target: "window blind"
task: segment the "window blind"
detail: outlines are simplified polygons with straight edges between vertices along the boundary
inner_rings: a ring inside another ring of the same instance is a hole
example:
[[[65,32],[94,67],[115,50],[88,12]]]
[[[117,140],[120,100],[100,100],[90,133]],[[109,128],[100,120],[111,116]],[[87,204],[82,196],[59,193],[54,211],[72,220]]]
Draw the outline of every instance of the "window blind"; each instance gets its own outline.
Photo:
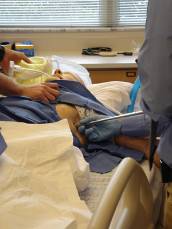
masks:
[[[114,20],[114,24],[122,26],[141,26],[145,24],[146,18],[147,8],[148,0],[120,0],[118,1],[117,2],[117,8],[116,6],[117,11],[116,16],[117,16]]]
[[[0,27],[67,27],[106,27],[127,26],[131,26],[144,25],[146,16],[146,12],[147,0],[24,0],[0,0]]]

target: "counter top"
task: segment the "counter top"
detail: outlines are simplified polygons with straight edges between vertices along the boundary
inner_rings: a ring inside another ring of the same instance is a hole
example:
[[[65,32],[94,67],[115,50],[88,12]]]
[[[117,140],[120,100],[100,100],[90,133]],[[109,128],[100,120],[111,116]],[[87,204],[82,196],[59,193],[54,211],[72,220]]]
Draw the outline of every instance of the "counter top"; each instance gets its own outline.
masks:
[[[137,59],[137,55],[129,56],[119,55],[111,57],[92,56],[90,56],[79,54],[70,54],[58,53],[58,56],[62,57],[66,59],[82,65],[88,69],[97,69],[104,68],[102,69],[115,68],[137,68],[137,65],[135,61]]]

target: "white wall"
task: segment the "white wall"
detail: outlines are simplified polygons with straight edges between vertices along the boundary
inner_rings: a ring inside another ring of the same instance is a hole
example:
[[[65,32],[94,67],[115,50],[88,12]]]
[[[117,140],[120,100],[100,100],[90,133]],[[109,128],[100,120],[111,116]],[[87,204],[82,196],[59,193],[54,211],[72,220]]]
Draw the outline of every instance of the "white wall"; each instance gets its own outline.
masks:
[[[37,56],[38,55],[47,55],[65,53],[67,52],[72,53],[81,53],[82,48],[92,47],[97,46],[107,46],[111,47],[115,51],[133,51],[141,45],[143,41],[144,35],[144,30],[132,30],[130,31],[109,31],[103,32],[105,31],[83,32],[75,32],[69,31],[61,32],[63,31],[57,32],[38,32],[40,33],[34,32],[1,32],[0,41],[4,41],[7,40],[16,42],[26,40],[32,40],[35,46]]]

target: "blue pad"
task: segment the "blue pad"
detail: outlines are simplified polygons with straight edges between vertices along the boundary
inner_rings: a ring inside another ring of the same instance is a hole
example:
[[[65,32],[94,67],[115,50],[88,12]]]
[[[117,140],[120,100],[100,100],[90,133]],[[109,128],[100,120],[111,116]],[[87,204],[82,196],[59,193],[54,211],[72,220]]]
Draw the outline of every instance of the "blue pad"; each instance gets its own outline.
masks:
[[[133,112],[134,110],[135,103],[137,96],[139,90],[141,86],[141,83],[139,78],[138,76],[131,90],[130,95],[131,104],[128,106],[127,113]]]

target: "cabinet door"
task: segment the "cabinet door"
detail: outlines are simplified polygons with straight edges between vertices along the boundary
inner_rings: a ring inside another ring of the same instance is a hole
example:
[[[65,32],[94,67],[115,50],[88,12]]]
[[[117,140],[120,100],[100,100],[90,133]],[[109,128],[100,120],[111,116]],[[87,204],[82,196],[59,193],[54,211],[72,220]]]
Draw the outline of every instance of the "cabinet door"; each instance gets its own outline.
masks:
[[[137,69],[133,68],[134,69],[88,69],[89,73],[90,71],[90,76],[92,80],[93,83],[98,83],[110,81],[124,81],[133,83],[135,81],[137,74]]]

